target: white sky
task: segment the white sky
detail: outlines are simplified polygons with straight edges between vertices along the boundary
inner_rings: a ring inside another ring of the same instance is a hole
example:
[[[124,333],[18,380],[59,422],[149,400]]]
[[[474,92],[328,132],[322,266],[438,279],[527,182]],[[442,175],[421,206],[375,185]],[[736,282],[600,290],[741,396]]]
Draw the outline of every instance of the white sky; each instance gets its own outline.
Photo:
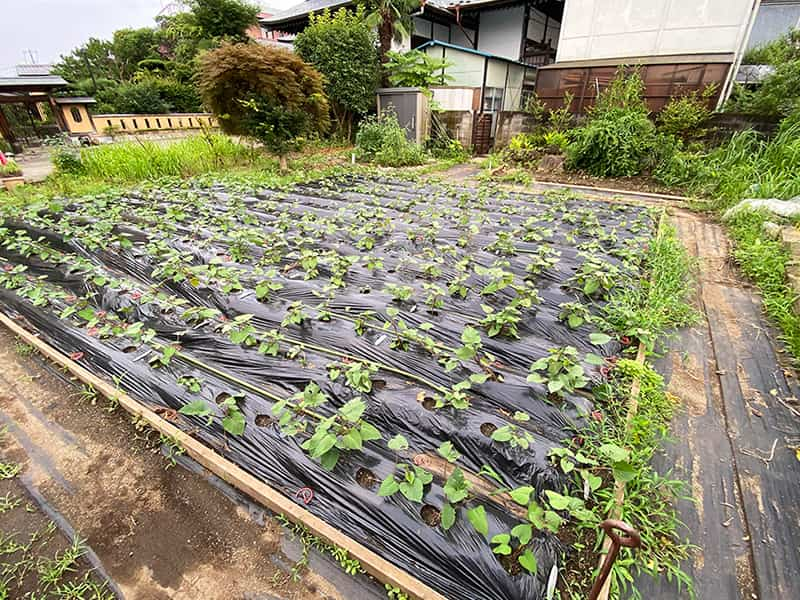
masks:
[[[0,0],[0,76],[13,76],[15,64],[31,62],[27,50],[33,51],[34,60],[41,63],[53,62],[90,38],[110,39],[113,31],[123,28],[134,28],[154,25],[154,17],[171,2],[167,0]],[[273,7],[275,11],[282,10],[296,4],[302,0],[270,0],[256,4]]]

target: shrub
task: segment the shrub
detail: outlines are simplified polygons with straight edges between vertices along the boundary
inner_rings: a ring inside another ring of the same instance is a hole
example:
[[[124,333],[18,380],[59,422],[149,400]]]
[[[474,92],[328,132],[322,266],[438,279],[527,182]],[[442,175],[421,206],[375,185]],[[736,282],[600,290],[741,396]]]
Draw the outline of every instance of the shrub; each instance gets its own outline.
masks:
[[[201,96],[217,117],[223,130],[231,134],[248,136],[261,141],[265,146],[279,155],[282,170],[286,169],[286,155],[288,151],[299,146],[305,136],[326,131],[329,126],[328,102],[323,92],[321,75],[298,56],[288,50],[254,44],[225,44],[203,55],[200,62],[199,85]]]
[[[353,12],[342,8],[332,14],[327,8],[322,14],[310,16],[308,26],[294,40],[294,49],[300,57],[318,69],[324,77],[324,90],[328,97],[339,132],[349,140],[352,133],[353,116],[367,113],[375,103],[375,91],[380,75],[380,70],[374,30],[365,25],[363,6]]]
[[[654,167],[674,149],[674,142],[663,136],[658,135],[655,126],[649,118],[649,110],[643,96],[644,84],[637,69],[627,72],[622,66],[608,87],[600,95],[595,105],[588,110],[588,120],[585,126],[573,130],[570,134],[571,142],[567,149],[567,167],[574,169],[580,169],[599,177],[611,177],[632,176]]]
[[[13,151],[11,144],[6,140],[4,138],[0,137],[0,152],[2,152],[5,154],[9,153]]]
[[[555,130],[557,131],[551,131],[544,134],[544,142],[546,151],[553,154],[565,152],[569,144],[569,138],[567,134],[561,131]]]
[[[78,175],[84,173],[84,165],[82,164],[79,152],[65,147],[57,147],[51,155],[51,161],[53,162],[56,172],[60,174],[65,174]]]
[[[6,177],[17,176],[22,174],[22,170],[16,162],[12,160],[8,160],[5,165],[0,164],[0,177]]]
[[[737,84],[729,100],[724,107],[726,111],[739,112],[769,117],[784,117],[789,115],[800,107],[800,29],[794,29],[777,40],[748,51],[744,58],[744,64],[767,64],[775,67],[775,72],[768,76],[753,90]]]
[[[424,151],[419,145],[412,142],[407,139],[405,130],[399,123],[395,114],[391,112],[385,111],[381,115],[368,117],[361,124],[356,139],[356,154],[359,159],[374,162],[380,165],[394,167],[416,165],[423,163],[425,159]]]
[[[678,137],[686,141],[703,137],[707,131],[704,127],[712,115],[712,111],[709,106],[710,101],[716,89],[716,85],[708,85],[702,92],[695,91],[670,99],[659,114],[657,120],[658,130],[662,133]]]
[[[510,139],[507,147],[502,150],[501,155],[501,159],[505,162],[523,165],[530,165],[538,161],[546,144],[545,134],[540,132],[533,132],[531,133],[521,133],[514,136]]]
[[[567,167],[575,169],[580,169],[599,177],[616,177],[637,175],[649,166],[653,166],[652,153],[656,146],[657,138],[655,127],[646,114],[622,109],[604,113],[602,117],[592,119],[583,127],[575,129],[572,135],[573,140],[567,151]]]

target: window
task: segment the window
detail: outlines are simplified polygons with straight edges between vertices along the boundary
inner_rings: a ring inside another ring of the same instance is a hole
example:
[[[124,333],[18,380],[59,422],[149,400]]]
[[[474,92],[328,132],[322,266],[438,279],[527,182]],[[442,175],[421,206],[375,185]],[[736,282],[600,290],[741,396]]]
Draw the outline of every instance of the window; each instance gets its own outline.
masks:
[[[70,111],[72,118],[75,123],[79,123],[83,121],[83,118],[81,113],[78,107],[74,106],[70,107]]]
[[[172,128],[172,122],[171,118],[168,118],[167,121],[168,123],[168,127],[171,128]]]
[[[149,119],[147,118],[144,119],[145,124],[145,128],[147,129],[151,128],[150,127]]]
[[[161,128],[160,118],[156,118],[156,126],[157,128]]]
[[[122,129],[127,129],[125,121],[122,119],[120,119],[120,124]]]
[[[192,118],[189,118],[188,121],[190,129],[192,126],[193,128]]]
[[[136,129],[138,129],[137,119],[132,119],[133,128]]]

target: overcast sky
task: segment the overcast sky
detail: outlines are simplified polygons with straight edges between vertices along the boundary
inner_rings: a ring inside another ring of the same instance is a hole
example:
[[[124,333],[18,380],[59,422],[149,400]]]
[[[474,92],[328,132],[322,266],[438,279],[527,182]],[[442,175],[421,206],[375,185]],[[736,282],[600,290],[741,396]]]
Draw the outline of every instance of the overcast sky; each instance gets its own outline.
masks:
[[[15,64],[30,62],[28,50],[32,51],[34,59],[42,63],[54,62],[63,54],[80,45],[91,37],[110,39],[114,30],[154,25],[154,17],[171,2],[167,0],[0,0],[0,76],[13,76]],[[302,0],[270,0],[253,3],[281,10],[300,2]]]

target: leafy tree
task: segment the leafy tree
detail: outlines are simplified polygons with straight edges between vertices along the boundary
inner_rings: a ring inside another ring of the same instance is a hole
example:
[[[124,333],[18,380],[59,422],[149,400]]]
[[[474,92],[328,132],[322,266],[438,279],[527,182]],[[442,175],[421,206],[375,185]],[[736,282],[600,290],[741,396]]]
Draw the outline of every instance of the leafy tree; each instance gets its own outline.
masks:
[[[211,38],[227,38],[244,41],[246,39],[245,30],[249,27],[257,23],[258,7],[238,0],[191,0],[191,12],[194,17],[196,26],[202,31],[204,37]]]
[[[342,8],[332,14],[327,8],[322,14],[310,16],[309,26],[295,38],[294,49],[300,57],[318,69],[324,77],[324,89],[330,102],[333,115],[340,133],[351,139],[353,116],[367,113],[373,107],[376,87],[379,80],[379,67],[375,35],[372,30],[364,21],[364,7],[358,7],[355,13]]]
[[[286,170],[286,153],[300,144],[304,136],[326,131],[330,124],[328,103],[323,91],[321,74],[294,53],[283,49],[252,44],[224,44],[220,47],[201,56],[198,76],[200,92],[205,104],[216,114],[223,130],[231,134],[248,136],[261,141],[265,146],[279,155],[281,170]]]
[[[121,79],[126,80],[132,79],[142,61],[161,58],[157,51],[158,47],[158,39],[157,32],[151,28],[142,28],[138,29],[123,29],[114,31],[111,49]]]
[[[84,80],[99,79],[120,80],[120,71],[113,58],[112,51],[112,42],[95,38],[90,38],[88,42],[72,51],[69,55],[62,56],[60,61],[53,67],[53,72],[61,76],[69,82]]]
[[[388,52],[388,60],[385,66],[390,83],[395,86],[428,88],[434,85],[443,85],[453,77],[445,73],[446,67],[453,66],[451,62],[433,57],[422,51],[413,50],[405,53],[393,52]]]
[[[385,64],[388,60],[388,55],[393,38],[399,42],[410,35],[413,25],[411,15],[419,6],[418,0],[358,0],[359,4],[365,7],[367,12],[366,23],[371,27],[377,28],[378,34],[380,63]]]

